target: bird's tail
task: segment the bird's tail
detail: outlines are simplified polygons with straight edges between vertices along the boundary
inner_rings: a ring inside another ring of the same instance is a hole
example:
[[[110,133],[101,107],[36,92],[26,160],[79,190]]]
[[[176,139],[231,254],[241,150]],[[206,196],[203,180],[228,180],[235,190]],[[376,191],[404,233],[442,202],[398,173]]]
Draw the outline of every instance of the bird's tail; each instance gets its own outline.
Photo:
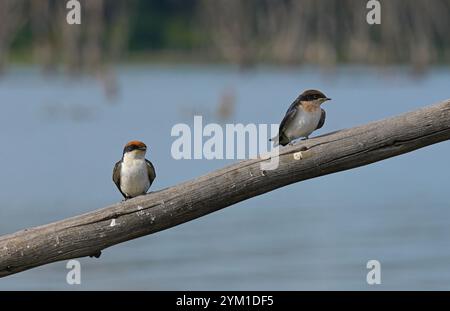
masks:
[[[275,147],[279,146],[279,134],[276,135],[276,136],[268,140],[272,142],[273,142],[274,146]]]

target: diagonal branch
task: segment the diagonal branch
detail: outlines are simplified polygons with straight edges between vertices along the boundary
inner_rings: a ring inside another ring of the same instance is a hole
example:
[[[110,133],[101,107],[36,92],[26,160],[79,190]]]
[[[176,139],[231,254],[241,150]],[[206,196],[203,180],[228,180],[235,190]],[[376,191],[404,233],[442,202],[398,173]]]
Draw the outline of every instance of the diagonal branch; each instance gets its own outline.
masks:
[[[8,275],[53,262],[92,255],[99,255],[101,250],[119,243],[169,228],[205,215],[247,199],[296,182],[365,165],[450,139],[450,100],[398,116],[314,138],[280,150],[279,167],[275,170],[262,171],[260,167],[261,159],[246,160],[172,187],[155,192],[88,213],[42,226],[27,229],[0,237],[0,278]]]

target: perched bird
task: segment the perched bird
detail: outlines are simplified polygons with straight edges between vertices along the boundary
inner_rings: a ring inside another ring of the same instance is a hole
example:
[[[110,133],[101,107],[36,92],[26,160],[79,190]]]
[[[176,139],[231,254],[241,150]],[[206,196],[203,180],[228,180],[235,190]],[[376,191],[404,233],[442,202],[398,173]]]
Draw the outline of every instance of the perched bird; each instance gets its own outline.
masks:
[[[148,193],[147,191],[156,177],[155,169],[151,162],[146,159],[145,158],[147,147],[143,142],[137,141],[130,141],[124,146],[122,159],[115,164],[112,177],[114,182],[125,199],[127,199]]]
[[[326,115],[325,110],[321,109],[321,104],[331,99],[326,97],[323,93],[317,90],[306,90],[293,102],[287,111],[280,125],[278,135],[270,140],[274,142],[274,146],[280,145],[284,146],[296,139],[304,137],[304,138],[308,139],[309,135],[314,131],[321,128],[324,124]]]

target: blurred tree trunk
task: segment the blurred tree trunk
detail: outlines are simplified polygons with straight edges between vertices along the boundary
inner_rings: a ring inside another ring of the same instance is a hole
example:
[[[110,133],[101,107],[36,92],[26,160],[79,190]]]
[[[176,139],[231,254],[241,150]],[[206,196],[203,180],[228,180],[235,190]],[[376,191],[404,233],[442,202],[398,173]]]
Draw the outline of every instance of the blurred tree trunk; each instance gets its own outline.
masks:
[[[55,61],[54,48],[52,45],[51,21],[52,17],[51,5],[50,1],[40,0],[30,0],[30,20],[32,36],[33,54],[33,61],[42,65],[44,72],[54,71],[55,67]]]
[[[0,74],[4,71],[8,58],[10,50],[10,46],[15,35],[25,20],[23,10],[24,4],[24,0],[0,0],[0,21],[1,25],[0,30]]]
[[[435,0],[431,2],[426,0],[400,0],[382,1],[381,6],[381,25],[369,25],[366,20],[367,12],[366,1],[344,0],[250,0],[246,1],[228,0],[209,1],[203,0],[199,5],[204,24],[216,48],[225,59],[241,65],[267,60],[282,63],[310,63],[328,66],[341,62],[382,64],[409,62],[416,70],[421,71],[432,63],[444,60],[449,61],[450,39],[448,32],[450,28],[450,0]]]

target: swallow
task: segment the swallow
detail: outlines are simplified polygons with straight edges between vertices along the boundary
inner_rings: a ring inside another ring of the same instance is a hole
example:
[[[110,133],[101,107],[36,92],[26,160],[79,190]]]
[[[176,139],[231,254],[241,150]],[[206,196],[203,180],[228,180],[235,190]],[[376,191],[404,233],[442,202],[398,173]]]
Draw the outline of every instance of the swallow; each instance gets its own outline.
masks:
[[[127,199],[141,195],[146,194],[151,185],[156,177],[155,169],[152,163],[148,160],[145,157],[147,149],[146,145],[140,141],[130,141],[124,146],[123,153],[121,160],[116,163],[113,170],[113,174],[112,178],[117,187],[126,200]]]
[[[332,99],[327,97],[321,92],[317,90],[306,90],[296,98],[287,111],[279,127],[278,135],[270,140],[274,142],[274,146],[280,145],[284,146],[299,138],[303,138],[308,139],[310,134],[314,131],[321,128],[324,124],[326,115],[326,111],[321,108],[321,104]]]

